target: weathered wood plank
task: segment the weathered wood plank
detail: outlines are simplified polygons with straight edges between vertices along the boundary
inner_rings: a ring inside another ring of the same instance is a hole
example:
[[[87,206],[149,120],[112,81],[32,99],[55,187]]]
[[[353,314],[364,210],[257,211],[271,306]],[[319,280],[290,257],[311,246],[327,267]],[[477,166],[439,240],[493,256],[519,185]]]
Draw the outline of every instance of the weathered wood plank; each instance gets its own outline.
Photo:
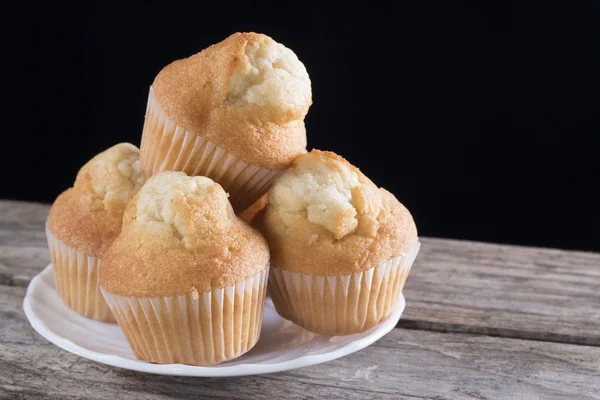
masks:
[[[49,256],[44,228],[50,206],[35,203],[0,200],[0,284],[13,285],[26,287],[31,279],[49,263]]]
[[[600,345],[600,270],[600,254],[592,253],[488,244],[440,239],[422,238],[423,245],[404,291],[407,301],[407,307],[400,326],[413,329],[474,333],[499,336],[595,345]],[[49,261],[43,227],[50,206],[26,202],[0,201],[0,283],[25,287],[28,283]]]
[[[600,258],[600,254],[580,252],[426,238],[419,256],[408,279],[404,292],[407,302],[407,307],[400,325],[407,328],[442,331],[460,332],[594,345],[600,345]]]
[[[110,367],[78,357],[54,346],[35,333],[29,325],[22,311],[23,288],[0,286],[0,398],[119,399],[207,398],[222,399],[271,399],[275,398],[302,399],[340,398],[345,399],[412,399],[417,398],[460,399],[600,399],[600,348],[566,344],[482,336],[469,334],[452,334],[396,329],[372,346],[352,355],[325,364],[277,374],[248,377],[213,379],[155,376]]]

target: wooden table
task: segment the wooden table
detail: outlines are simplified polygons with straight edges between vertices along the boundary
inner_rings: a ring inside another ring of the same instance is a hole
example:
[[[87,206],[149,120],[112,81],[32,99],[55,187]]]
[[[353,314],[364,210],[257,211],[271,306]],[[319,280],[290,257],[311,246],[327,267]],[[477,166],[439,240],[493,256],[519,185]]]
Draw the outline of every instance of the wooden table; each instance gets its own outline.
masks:
[[[600,399],[600,254],[426,238],[404,290],[407,307],[397,328],[373,345],[352,355],[324,364],[282,373],[250,377],[205,379],[150,375],[111,367],[84,359],[60,349],[39,336],[30,326],[23,313],[22,302],[28,282],[50,262],[43,228],[50,206],[24,202],[0,201],[0,398],[113,399],[211,398],[224,399],[322,399],[371,399],[375,398],[416,399]]]

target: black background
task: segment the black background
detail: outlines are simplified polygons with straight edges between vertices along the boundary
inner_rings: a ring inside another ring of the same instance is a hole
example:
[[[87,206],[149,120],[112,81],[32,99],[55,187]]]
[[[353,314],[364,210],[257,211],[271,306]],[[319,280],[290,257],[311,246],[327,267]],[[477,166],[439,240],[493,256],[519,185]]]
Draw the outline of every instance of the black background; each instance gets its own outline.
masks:
[[[487,2],[398,2],[383,7],[350,2],[342,4],[279,3],[191,2],[187,4],[164,2],[137,2],[24,5],[8,14],[12,28],[5,34],[3,97],[13,107],[5,108],[1,159],[4,183],[0,186],[0,198],[50,202],[73,182],[78,168],[95,154],[122,140],[139,145],[149,85],[161,68],[175,59],[186,57],[238,31],[264,32],[293,50],[306,65],[313,85],[313,104],[306,119],[309,147],[335,151],[354,163],[378,185],[388,188],[412,211],[421,235],[600,251],[599,143],[600,125],[597,77],[600,72],[600,12],[598,2],[503,2],[497,6]]]

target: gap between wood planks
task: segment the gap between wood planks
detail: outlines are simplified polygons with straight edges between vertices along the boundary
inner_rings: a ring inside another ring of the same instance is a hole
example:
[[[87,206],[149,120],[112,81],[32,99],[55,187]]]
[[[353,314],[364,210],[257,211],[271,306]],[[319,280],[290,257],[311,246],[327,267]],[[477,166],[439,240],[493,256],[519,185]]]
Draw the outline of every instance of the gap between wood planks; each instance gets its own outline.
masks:
[[[575,336],[548,332],[542,334],[539,332],[505,328],[498,328],[483,326],[443,323],[401,318],[394,329],[418,330],[442,333],[461,333],[503,338],[530,340],[545,342],[550,342],[600,347],[600,338]]]

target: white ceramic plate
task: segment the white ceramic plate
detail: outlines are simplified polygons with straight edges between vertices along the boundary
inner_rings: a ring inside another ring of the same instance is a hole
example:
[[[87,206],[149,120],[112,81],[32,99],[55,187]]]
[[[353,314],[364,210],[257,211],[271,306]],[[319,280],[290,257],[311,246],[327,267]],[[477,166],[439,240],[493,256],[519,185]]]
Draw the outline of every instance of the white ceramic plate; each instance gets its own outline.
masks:
[[[41,335],[59,347],[85,358],[113,366],[139,371],[167,375],[216,377],[250,375],[276,372],[309,366],[333,360],[365,348],[389,332],[398,322],[405,306],[405,301],[402,295],[394,312],[385,320],[363,333],[345,336],[327,336],[309,332],[280,317],[275,310],[270,298],[266,301],[261,334],[258,342],[252,350],[237,359],[209,367],[202,367],[177,364],[154,364],[143,361],[136,360],[117,324],[104,323],[88,319],[75,313],[64,304],[56,291],[51,265],[49,265],[32,280],[27,290],[24,302],[24,311],[34,329]]]

